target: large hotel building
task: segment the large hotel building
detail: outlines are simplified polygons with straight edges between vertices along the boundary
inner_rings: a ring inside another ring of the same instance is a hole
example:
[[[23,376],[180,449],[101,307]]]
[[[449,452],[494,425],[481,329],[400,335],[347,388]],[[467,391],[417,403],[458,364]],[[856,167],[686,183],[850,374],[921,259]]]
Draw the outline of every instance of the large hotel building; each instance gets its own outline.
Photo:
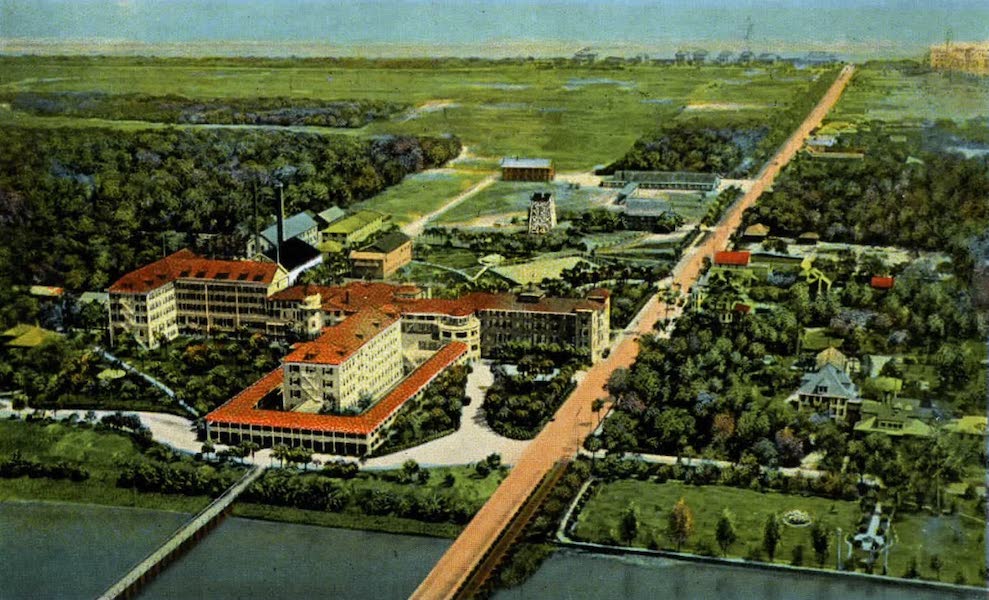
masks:
[[[386,440],[388,428],[403,405],[416,397],[448,367],[496,354],[498,347],[512,341],[568,346],[596,361],[602,357],[610,339],[610,293],[598,288],[582,298],[549,298],[535,291],[518,294],[474,292],[456,299],[433,299],[416,286],[355,282],[342,286],[288,286],[285,270],[272,263],[207,260],[184,250],[122,277],[110,287],[111,330],[117,336],[126,332],[152,348],[182,332],[205,333],[243,329],[309,340],[296,344],[275,370],[205,417],[208,437],[216,442],[233,443],[249,439],[265,446],[283,443],[336,454],[366,455]]]
[[[269,322],[268,297],[289,285],[287,272],[275,263],[248,261],[233,261],[204,259],[187,250],[182,250],[125,275],[109,287],[110,325],[111,338],[120,333],[129,334],[148,347],[154,348],[182,333],[199,333],[208,335],[217,331],[232,331],[242,327],[252,331],[266,332]]]

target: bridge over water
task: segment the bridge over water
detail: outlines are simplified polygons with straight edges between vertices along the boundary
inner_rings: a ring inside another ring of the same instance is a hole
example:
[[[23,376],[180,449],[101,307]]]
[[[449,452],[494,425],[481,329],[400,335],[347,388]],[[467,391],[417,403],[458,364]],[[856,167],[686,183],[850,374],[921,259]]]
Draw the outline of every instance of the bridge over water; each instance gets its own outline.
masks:
[[[173,560],[208,534],[225,516],[232,503],[264,472],[265,468],[255,465],[246,472],[244,476],[190,520],[184,524],[163,544],[142,560],[100,596],[99,600],[115,600],[135,597],[145,585]]]

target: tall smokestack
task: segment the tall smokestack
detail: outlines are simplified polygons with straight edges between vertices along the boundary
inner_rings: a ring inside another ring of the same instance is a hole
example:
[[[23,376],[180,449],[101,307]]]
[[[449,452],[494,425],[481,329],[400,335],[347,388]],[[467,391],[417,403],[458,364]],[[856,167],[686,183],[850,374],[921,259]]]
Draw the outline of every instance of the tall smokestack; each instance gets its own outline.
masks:
[[[258,212],[257,181],[255,178],[252,182],[253,219],[254,249],[253,255],[246,258],[253,260],[257,254],[261,252],[260,235],[259,229]]]
[[[277,230],[276,249],[276,262],[281,265],[280,254],[281,248],[284,242],[284,208],[283,185],[280,181],[275,183],[277,200],[276,213],[276,226]]]

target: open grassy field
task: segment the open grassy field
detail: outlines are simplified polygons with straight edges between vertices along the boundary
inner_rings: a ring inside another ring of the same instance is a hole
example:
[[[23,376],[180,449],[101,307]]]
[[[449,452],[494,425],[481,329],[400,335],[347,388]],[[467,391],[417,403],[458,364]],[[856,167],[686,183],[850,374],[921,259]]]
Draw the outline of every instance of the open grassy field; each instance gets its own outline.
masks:
[[[394,120],[375,123],[360,130],[365,133],[455,134],[478,156],[537,155],[554,159],[561,170],[584,169],[618,158],[642,134],[681,114],[692,119],[714,117],[720,122],[744,116],[764,116],[767,120],[815,77],[816,71],[787,68],[751,69],[735,66],[694,68],[641,66],[606,69],[598,67],[547,68],[538,64],[513,65],[484,62],[472,67],[397,68],[324,66],[288,61],[254,64],[245,60],[220,64],[191,61],[35,59],[8,59],[0,62],[0,91],[99,91],[114,93],[176,94],[192,98],[285,97],[334,100],[376,99],[408,104],[414,108]]]
[[[0,500],[47,500],[141,507],[194,513],[206,506],[211,499],[206,496],[189,496],[143,493],[116,487],[119,463],[146,460],[129,438],[120,434],[100,432],[58,424],[39,424],[16,421],[0,421],[0,457],[7,458],[18,450],[25,459],[45,462],[63,460],[80,466],[90,472],[90,478],[81,482],[24,477],[13,479],[0,479]]]
[[[565,182],[539,183],[498,181],[460,204],[443,213],[437,220],[437,224],[453,224],[489,226],[499,223],[508,223],[514,217],[518,217],[524,226],[531,195],[537,191],[552,191],[556,204],[558,216],[565,211],[581,212],[602,204],[614,195],[614,190],[587,186],[572,190]]]
[[[399,225],[404,225],[438,209],[447,202],[483,179],[483,174],[442,169],[408,176],[400,183],[369,199],[354,205],[354,210],[363,209],[378,211],[392,216],[392,220]]]
[[[934,579],[936,575],[929,567],[931,556],[938,555],[944,563],[940,579],[944,581],[954,582],[960,575],[968,585],[981,585],[980,572],[985,566],[985,521],[974,516],[961,514],[937,516],[921,514],[898,515],[892,526],[895,542],[889,554],[889,569],[891,575],[902,576],[914,558],[922,577]]]
[[[660,483],[625,480],[602,485],[581,512],[576,531],[581,538],[599,542],[614,543],[621,515],[632,502],[639,510],[639,533],[633,545],[645,546],[651,536],[661,548],[674,549],[665,533],[668,514],[681,496],[694,513],[695,532],[682,550],[689,552],[710,551],[720,554],[714,535],[717,521],[725,507],[733,512],[738,540],[729,551],[728,556],[746,557],[762,545],[763,527],[768,515],[798,509],[827,525],[830,530],[840,527],[847,533],[856,531],[856,524],[862,515],[857,502],[831,500],[826,498],[769,493],[719,486],[692,486],[676,482]],[[942,580],[955,581],[959,574],[968,585],[980,585],[980,571],[984,566],[984,520],[961,511],[955,515],[898,514],[891,529],[895,540],[889,555],[889,575],[901,577],[915,558],[922,577],[933,579],[936,574],[929,568],[930,556],[937,555],[943,560]],[[804,545],[804,565],[816,566],[808,527],[789,527],[784,524],[776,558],[778,562],[789,562],[796,545]],[[834,568],[834,541],[832,537],[825,568]]]
[[[628,505],[633,502],[638,508],[640,517],[639,533],[633,545],[645,546],[651,534],[661,548],[675,549],[666,535],[667,518],[674,504],[682,497],[693,512],[695,521],[694,533],[682,550],[695,553],[704,548],[720,554],[715,538],[715,527],[723,509],[727,508],[733,512],[738,540],[729,550],[729,556],[747,557],[753,549],[761,549],[764,525],[769,515],[799,509],[832,528],[841,527],[846,531],[853,531],[861,513],[857,503],[823,498],[759,492],[721,486],[691,486],[676,482],[662,483],[623,480],[602,485],[580,514],[576,532],[582,539],[608,542],[618,530],[619,518]],[[777,560],[788,562],[794,547],[804,545],[806,563],[813,563],[813,553],[808,527],[796,528],[782,525],[782,537],[777,550]]]
[[[942,119],[966,120],[977,117],[989,115],[989,79],[955,73],[927,72],[910,73],[895,67],[879,63],[862,66],[857,71],[846,91],[828,118],[828,123],[834,126],[844,123],[854,124],[870,120],[897,121],[932,121]]]

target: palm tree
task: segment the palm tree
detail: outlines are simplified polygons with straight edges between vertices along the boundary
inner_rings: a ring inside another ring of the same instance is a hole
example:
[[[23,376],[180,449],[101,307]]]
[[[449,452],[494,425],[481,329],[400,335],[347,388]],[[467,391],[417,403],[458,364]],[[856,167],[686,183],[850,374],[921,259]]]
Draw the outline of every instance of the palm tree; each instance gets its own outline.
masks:
[[[604,398],[596,398],[592,403],[592,409],[596,414],[598,418],[598,427],[601,423],[601,411],[604,407],[606,403]]]
[[[286,460],[291,460],[291,454],[290,450],[287,445],[282,444],[278,444],[273,448],[272,453],[272,457],[280,461],[280,466],[284,468]]]
[[[211,441],[207,440],[202,444],[201,451],[204,456],[208,460],[210,455],[215,452],[215,447]]]
[[[250,455],[253,461],[256,452],[261,449],[258,443],[251,440],[242,441],[241,445]]]

